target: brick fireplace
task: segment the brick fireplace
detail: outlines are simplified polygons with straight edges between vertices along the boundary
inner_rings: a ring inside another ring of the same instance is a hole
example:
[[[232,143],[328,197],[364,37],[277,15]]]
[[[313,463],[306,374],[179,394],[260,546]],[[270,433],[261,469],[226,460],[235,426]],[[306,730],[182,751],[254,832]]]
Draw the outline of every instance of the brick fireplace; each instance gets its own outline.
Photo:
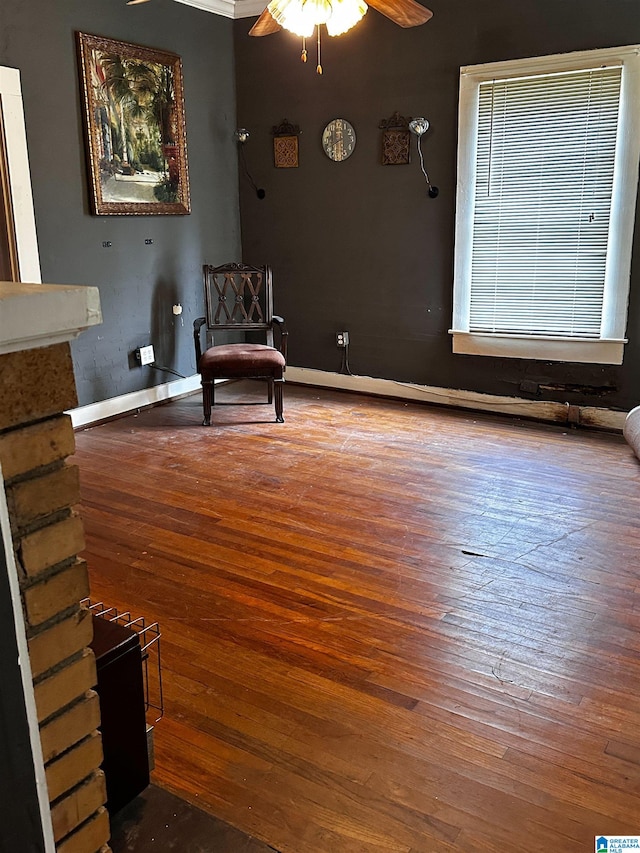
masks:
[[[2,504],[13,549],[4,546],[12,585],[17,647],[29,653],[20,656],[27,713],[30,717],[32,750],[45,850],[63,853],[106,853],[109,834],[104,778],[101,770],[102,752],[98,728],[100,720],[94,655],[88,647],[92,637],[92,619],[79,603],[88,593],[87,565],[77,556],[84,544],[82,523],[74,509],[79,500],[77,468],[67,461],[74,451],[74,436],[70,418],[63,412],[78,405],[69,342],[85,329],[101,321],[97,289],[56,285],[0,283],[0,462],[6,499]]]

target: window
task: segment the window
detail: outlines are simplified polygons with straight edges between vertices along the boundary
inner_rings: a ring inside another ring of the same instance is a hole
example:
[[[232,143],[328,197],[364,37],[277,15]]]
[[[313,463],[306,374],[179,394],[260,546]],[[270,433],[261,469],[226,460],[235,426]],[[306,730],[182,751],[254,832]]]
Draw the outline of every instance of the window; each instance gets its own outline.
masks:
[[[640,147],[640,46],[633,46],[461,68],[453,329],[453,352],[565,361],[621,364],[623,356]]]

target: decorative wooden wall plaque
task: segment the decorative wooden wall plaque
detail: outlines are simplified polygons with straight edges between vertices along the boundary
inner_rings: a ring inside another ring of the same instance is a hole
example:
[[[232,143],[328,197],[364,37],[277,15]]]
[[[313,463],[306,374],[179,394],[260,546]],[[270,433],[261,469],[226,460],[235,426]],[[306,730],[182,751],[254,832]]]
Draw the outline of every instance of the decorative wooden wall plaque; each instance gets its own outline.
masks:
[[[296,168],[299,164],[299,152],[298,137],[300,133],[300,129],[298,125],[293,125],[284,118],[281,124],[272,128],[274,148],[274,164],[276,168]]]
[[[408,164],[410,160],[410,138],[409,123],[412,119],[400,115],[397,111],[389,118],[381,120],[379,126],[382,130],[382,165],[395,165]]]

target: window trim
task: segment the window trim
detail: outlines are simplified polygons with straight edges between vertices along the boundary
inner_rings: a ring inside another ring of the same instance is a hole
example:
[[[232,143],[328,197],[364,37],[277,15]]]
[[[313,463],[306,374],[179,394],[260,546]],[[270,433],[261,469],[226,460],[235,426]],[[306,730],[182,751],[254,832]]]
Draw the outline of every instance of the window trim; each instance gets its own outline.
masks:
[[[455,260],[452,336],[454,353],[590,363],[621,364],[623,360],[629,291],[640,152],[640,44],[622,47],[592,50],[468,66],[460,68],[458,170],[454,256]],[[476,153],[478,138],[479,84],[499,79],[602,67],[610,64],[621,64],[623,68],[612,208],[604,292],[603,318],[600,339],[556,338],[541,336],[525,336],[469,332],[469,320],[473,221],[476,177]]]
[[[19,280],[28,283],[41,283],[41,272],[28,155],[24,114],[19,70],[0,65],[0,109],[4,131],[4,141],[10,191],[10,204],[13,217],[13,227],[16,244]]]

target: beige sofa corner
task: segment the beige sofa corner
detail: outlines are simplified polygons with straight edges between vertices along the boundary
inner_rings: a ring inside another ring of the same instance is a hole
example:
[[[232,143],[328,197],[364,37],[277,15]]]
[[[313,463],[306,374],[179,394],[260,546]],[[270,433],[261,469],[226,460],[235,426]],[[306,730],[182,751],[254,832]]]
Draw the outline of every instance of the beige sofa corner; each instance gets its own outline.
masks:
[[[626,440],[633,449],[636,455],[640,458],[640,406],[637,406],[629,412],[625,420],[623,430],[623,434]]]

